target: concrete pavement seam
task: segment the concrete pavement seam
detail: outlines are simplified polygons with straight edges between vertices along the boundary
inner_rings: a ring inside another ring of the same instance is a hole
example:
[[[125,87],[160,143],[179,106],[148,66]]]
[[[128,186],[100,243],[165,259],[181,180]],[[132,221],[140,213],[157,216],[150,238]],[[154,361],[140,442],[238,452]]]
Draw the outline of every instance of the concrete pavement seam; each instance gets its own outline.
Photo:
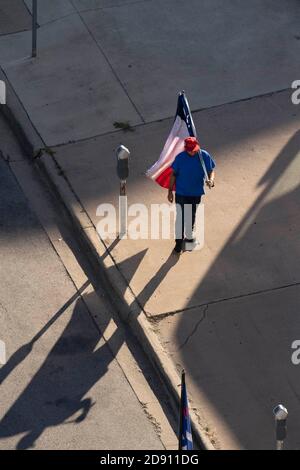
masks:
[[[83,229],[80,223],[79,216],[72,206],[72,201],[74,194],[69,191],[69,200],[67,189],[61,197],[60,190],[56,183],[58,176],[54,171],[49,159],[39,161],[40,165],[56,189],[63,203],[76,225],[80,232],[83,242],[88,245],[92,253],[107,279],[114,295],[118,297],[119,312],[122,317],[130,326],[134,334],[138,339],[144,350],[155,367],[169,391],[171,397],[178,405],[180,397],[178,387],[179,379],[177,370],[156,334],[152,331],[151,326],[136,300],[134,294],[128,289],[128,285],[118,269],[115,262],[109,254],[106,246],[98,235],[94,227]],[[204,431],[202,426],[198,424],[198,419],[193,410],[190,411],[195,438],[204,449],[209,450],[214,450],[214,447]]]
[[[216,105],[210,107],[193,109],[192,114],[204,112],[208,110],[212,110],[224,106],[237,104],[241,102],[248,101],[256,99],[265,98],[270,98],[274,95],[281,93],[286,92],[290,90],[290,88],[287,88],[263,94],[237,100]],[[107,136],[118,133],[127,132],[122,129],[116,129],[93,135],[90,137],[86,137],[57,144],[52,146],[53,149],[63,147],[68,145],[73,144],[81,143],[91,141],[98,138]],[[145,121],[141,123],[130,126],[134,130],[145,126],[150,125],[169,120],[174,119],[174,115],[150,121]]]
[[[124,3],[120,4],[110,5],[99,7],[93,8],[89,8],[79,11],[82,13],[93,11],[105,10],[108,9],[119,8],[124,6],[133,5],[141,3],[150,2],[154,0],[133,0],[135,1],[131,1]],[[74,5],[72,0],[70,0],[75,9],[76,8]]]
[[[113,74],[123,90],[131,104],[142,121],[142,123],[145,123],[145,120],[141,113],[132,99],[129,94],[126,88],[116,72],[108,57],[101,46],[100,45],[86,23],[80,12],[76,9],[77,12],[84,26],[92,39],[101,53],[105,59],[111,70]]]
[[[46,26],[50,25],[66,18],[77,15],[77,13],[78,12],[74,11],[70,13],[69,13],[58,18],[56,18],[47,22],[40,24],[40,26],[38,27],[42,28]]]
[[[32,13],[25,0],[23,0],[23,3],[29,14],[32,16]]]
[[[7,84],[7,103],[11,100],[11,105],[5,104],[0,106],[0,112],[2,113],[12,129],[17,139],[26,150],[27,156],[34,157],[35,151],[40,149],[41,147],[45,147],[46,145],[41,135],[32,121],[24,105],[15,90],[12,84],[2,66],[0,64],[0,76],[4,79]]]
[[[48,179],[54,190],[66,209],[78,230],[79,235],[86,246],[90,248],[93,257],[108,281],[120,307],[119,312],[123,318],[128,324],[139,341],[142,347],[164,382],[169,393],[174,410],[178,408],[180,401],[180,393],[178,387],[180,380],[175,365],[164,348],[155,332],[128,285],[125,279],[121,274],[103,241],[95,230],[94,226],[84,227],[82,223],[82,216],[89,218],[66,178],[61,178],[57,171],[57,163],[52,155],[46,155],[35,160]],[[36,129],[31,125],[29,133],[24,132],[24,128],[28,127],[28,114],[19,113],[20,101],[9,95],[8,104],[0,106],[0,111],[8,121],[9,125],[14,125],[13,131],[22,146],[27,139],[27,147],[32,147],[31,157],[35,155],[37,137],[35,133]],[[195,439],[203,449],[210,450],[215,449],[193,410],[190,413]],[[8,120],[5,110],[10,110],[10,119]]]
[[[3,33],[0,34],[0,37],[8,36],[16,34],[25,32],[30,31],[30,28],[26,29],[24,29],[16,31],[11,32]]]
[[[66,242],[62,232],[60,233],[63,237],[61,242],[57,243],[57,234],[50,234],[40,218],[40,214],[38,210],[36,212],[42,228],[53,249],[64,268],[67,276],[74,287],[76,293],[64,304],[63,308],[79,299],[85,305],[87,313],[90,317],[96,329],[104,339],[107,346],[123,373],[125,379],[129,385],[140,404],[148,419],[154,427],[155,434],[159,428],[153,424],[158,422],[161,432],[158,436],[166,450],[175,445],[176,440],[170,431],[171,424],[167,424],[168,420],[163,411],[163,406],[157,398],[146,378],[140,376],[140,370],[135,358],[128,346],[126,353],[127,338],[125,330],[118,317],[116,318],[114,313],[108,313],[108,309],[102,306],[100,298],[89,302],[89,297],[84,295],[95,291],[94,285],[80,265],[79,270],[81,276],[78,275],[78,268],[75,268],[75,275],[73,278],[73,256],[77,264],[77,260],[74,254],[69,255],[70,247]],[[111,341],[112,323],[116,325],[118,337],[122,336],[125,348],[116,346],[115,341]],[[17,184],[24,191],[18,177],[12,168],[10,168]],[[22,160],[22,164],[30,165],[30,161]],[[41,180],[48,185],[49,183],[49,178]],[[105,323],[109,327],[103,328],[103,318],[105,318]],[[144,384],[143,387],[134,387],[137,384]],[[144,405],[148,409],[145,413]],[[0,158],[2,152],[0,148]],[[98,313],[101,312],[100,319]]]
[[[160,314],[152,315],[148,312],[149,315],[151,315],[151,320],[156,322],[164,319],[168,317],[188,311],[206,306],[217,304],[238,299],[245,298],[252,296],[264,294],[283,289],[291,288],[300,285],[300,282],[296,282],[294,283],[285,285],[259,291],[255,291],[250,293],[238,295],[232,297],[224,298],[209,302],[207,302],[178,310],[173,311]]]

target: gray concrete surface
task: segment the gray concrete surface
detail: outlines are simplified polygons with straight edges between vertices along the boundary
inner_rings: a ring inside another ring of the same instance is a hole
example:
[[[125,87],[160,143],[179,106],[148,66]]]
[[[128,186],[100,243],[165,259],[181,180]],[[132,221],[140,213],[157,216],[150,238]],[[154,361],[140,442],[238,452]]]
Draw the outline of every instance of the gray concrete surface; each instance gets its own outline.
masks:
[[[1,310],[0,321],[1,340],[6,342],[7,362],[0,367],[1,396],[0,415],[0,449],[23,449],[33,447],[37,449],[163,449],[162,444],[116,359],[112,355],[109,345],[101,336],[86,306],[95,294],[84,292],[81,299],[67,272],[29,205],[6,161],[1,156],[0,165],[1,258],[0,283]],[[11,165],[21,168],[24,164],[18,149],[7,140],[12,137],[1,121],[1,150],[6,158],[10,157]],[[111,344],[121,336],[115,332],[110,339]]]
[[[113,73],[106,60],[89,34],[79,17],[72,15],[39,28],[39,59],[28,59],[13,61],[8,66],[4,68],[17,93],[42,137],[49,146],[62,142],[67,142],[92,136],[112,129],[114,121],[122,121],[129,120],[134,124],[139,124],[141,120]],[[6,60],[10,60],[11,55],[15,60],[20,50],[23,57],[29,54],[30,37],[26,32],[12,37],[5,37],[0,47],[0,58],[3,53]]]
[[[173,116],[178,91],[186,89],[193,109],[208,107],[287,88],[298,78],[300,47],[298,26],[300,11],[298,1],[256,0],[250,3],[243,0],[223,2],[219,0],[168,0],[131,2],[89,1],[39,2],[38,59],[33,61],[29,58],[31,50],[31,31],[0,37],[0,61],[33,122],[48,146],[90,137],[114,130],[114,122],[129,122],[133,125]]]
[[[173,245],[173,240],[122,240],[111,250],[115,260],[148,314],[154,316],[183,309],[186,305],[195,306],[216,300],[291,284],[300,279],[299,267],[289,244],[296,236],[299,217],[295,205],[286,211],[285,199],[279,204],[280,198],[291,193],[292,203],[296,198],[292,192],[298,186],[299,160],[297,153],[299,116],[297,108],[290,102],[290,91],[270,96],[193,114],[198,129],[202,129],[200,140],[215,158],[218,166],[216,188],[203,199],[205,207],[205,247],[202,251],[184,254],[177,263],[170,255]],[[149,208],[150,204],[166,202],[166,191],[145,178],[144,173],[158,154],[171,125],[171,120],[142,127],[127,135],[111,134],[91,141],[57,148],[56,158],[96,227],[101,218],[96,215],[98,205],[105,202],[112,203],[118,208],[118,181],[115,175],[115,161],[110,150],[122,142],[132,150],[128,195],[128,203],[143,203]],[[213,264],[225,246],[229,246],[222,258],[222,268]],[[180,277],[180,288],[176,296],[171,294]],[[274,231],[280,235],[274,239],[269,236]],[[100,162],[98,151],[100,147],[103,153]],[[201,290],[197,287],[201,281]]]
[[[2,0],[0,7],[0,35],[3,35],[28,30],[31,28],[31,16],[29,11],[23,1],[24,0]]]
[[[200,140],[216,159],[217,167],[216,188],[205,197],[205,247],[200,252],[184,253],[179,259],[172,256],[173,240],[123,240],[116,244],[108,241],[113,258],[145,311],[156,320],[156,330],[177,366],[185,368],[191,389],[192,406],[196,408],[212,439],[222,448],[272,448],[272,406],[277,400],[287,402],[294,416],[290,432],[290,447],[296,449],[298,445],[296,427],[298,413],[296,400],[291,398],[291,390],[297,387],[297,368],[291,366],[291,344],[297,337],[297,317],[296,313],[300,276],[298,259],[299,245],[299,108],[292,104],[289,91],[209,110],[193,113],[197,128],[202,130]],[[84,142],[58,148],[55,157],[87,211],[95,226],[100,219],[96,214],[97,205],[106,201],[117,205],[118,182],[115,173],[115,163],[108,151],[122,142],[132,150],[130,177],[128,183],[129,203],[141,202],[147,205],[164,201],[167,193],[144,177],[144,172],[158,154],[171,125],[171,119],[162,122],[136,128],[134,133],[106,135],[89,142]],[[208,307],[207,316],[223,331],[228,343],[234,342],[236,350],[227,352],[228,344],[218,331],[202,342],[212,324],[201,321]],[[225,356],[220,368],[209,364],[211,357],[214,364],[224,351]],[[277,365],[280,371],[280,379],[276,384],[271,379]],[[269,353],[260,360],[265,336]],[[235,353],[239,359],[239,364],[228,365]],[[286,314],[294,318],[286,327],[283,319]],[[238,312],[243,320],[243,332],[239,330]],[[227,414],[226,407],[232,399],[232,415]],[[103,149],[102,162],[98,156],[99,146]],[[252,311],[250,320],[243,319],[248,311]],[[253,430],[255,423],[260,430],[256,435]],[[270,318],[274,322],[267,333]],[[219,311],[225,311],[223,315],[219,321]],[[283,338],[274,334],[283,331]],[[193,341],[187,340],[193,332]],[[226,317],[229,325],[225,330]],[[264,373],[267,381],[262,383]],[[245,384],[244,375],[249,376]],[[85,152],[84,161],[80,156]],[[188,345],[182,348],[186,340]]]
[[[297,75],[299,68],[300,42],[295,36],[299,35],[299,25],[300,15],[299,2],[294,0],[285,2],[271,0],[237,1],[207,0],[163,0],[138,2],[131,5],[125,4],[120,7],[82,13],[86,24],[102,48],[135,104],[147,122],[174,115],[174,98],[179,90],[186,90],[193,109],[204,108],[287,88]]]
[[[289,287],[231,300],[183,311],[176,315],[162,320],[159,325],[160,337],[175,363],[185,367],[190,395],[201,419],[206,423],[207,431],[218,447],[222,449],[275,450],[275,431],[273,409],[277,404],[282,403],[289,409],[288,432],[285,449],[300,449],[299,428],[300,415],[299,406],[299,366],[293,364],[291,360],[293,351],[291,347],[292,343],[300,338],[299,304],[300,300],[300,287],[299,282]],[[222,253],[214,264],[222,263]],[[292,247],[295,257],[300,253]]]
[[[0,37],[0,61],[9,79],[46,144],[51,145],[84,140],[55,148],[55,158],[95,226],[97,205],[104,202],[117,202],[118,188],[113,151],[121,141],[131,149],[131,174],[128,187],[129,202],[159,203],[166,199],[166,192],[144,178],[144,172],[157,158],[171,127],[177,92],[184,87],[193,109],[212,106],[284,89],[272,95],[208,109],[194,114],[201,144],[213,154],[217,163],[216,187],[205,199],[206,244],[202,252],[186,253],[177,260],[170,256],[173,245],[172,241],[125,240],[111,245],[111,253],[119,269],[147,314],[152,317],[152,325],[178,368],[185,367],[192,405],[211,438],[221,448],[273,448],[272,407],[278,401],[285,402],[290,410],[289,448],[298,448],[298,368],[291,365],[291,342],[297,338],[297,314],[300,276],[298,259],[299,245],[299,108],[291,104],[291,82],[299,77],[299,2],[292,0],[284,2],[266,0],[262,2],[176,1],[111,2],[75,1],[61,4],[62,11],[56,10],[53,23],[53,9],[43,4],[41,15],[45,24],[39,30],[40,46],[37,61],[26,60],[30,46],[29,32]],[[132,133],[114,132],[114,120],[139,124]],[[232,413],[228,414],[228,404],[232,404]],[[148,123],[168,116],[172,118]],[[72,4],[79,12],[73,13]]]
[[[40,26],[72,14],[76,11],[72,4],[71,0],[50,0],[52,1],[38,0],[38,23]],[[30,12],[32,12],[32,0],[23,0]]]

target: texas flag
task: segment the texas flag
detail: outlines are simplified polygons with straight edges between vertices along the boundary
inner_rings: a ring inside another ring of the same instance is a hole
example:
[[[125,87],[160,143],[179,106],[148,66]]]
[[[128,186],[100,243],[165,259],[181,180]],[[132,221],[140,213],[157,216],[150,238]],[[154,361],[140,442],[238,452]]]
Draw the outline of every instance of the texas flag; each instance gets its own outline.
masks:
[[[196,137],[196,131],[192,117],[187,99],[184,92],[181,92],[178,97],[178,101],[176,114],[173,126],[163,149],[158,161],[146,172],[146,176],[155,181],[161,186],[165,188],[169,188],[170,177],[171,173],[171,166],[176,156],[180,153],[184,151],[184,140],[188,137]],[[207,173],[201,153],[199,151],[199,157],[206,176],[207,178]]]

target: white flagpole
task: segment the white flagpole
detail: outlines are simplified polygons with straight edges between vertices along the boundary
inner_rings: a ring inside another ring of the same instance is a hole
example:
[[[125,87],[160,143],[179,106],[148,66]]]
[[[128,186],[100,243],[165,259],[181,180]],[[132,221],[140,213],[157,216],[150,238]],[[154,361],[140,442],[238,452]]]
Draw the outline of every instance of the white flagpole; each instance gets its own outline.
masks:
[[[201,151],[201,149],[198,153],[199,158],[204,172],[206,181],[208,182],[209,178],[208,179],[208,174],[206,168],[205,163],[202,156]]]
[[[189,104],[184,91],[183,91],[179,94],[182,95],[183,95],[186,102],[187,107],[189,112],[189,114],[195,135],[196,139],[197,138],[197,134],[195,125],[194,124],[190,108]],[[207,170],[200,150],[198,153],[198,156],[203,169],[206,181],[207,183],[209,181]]]

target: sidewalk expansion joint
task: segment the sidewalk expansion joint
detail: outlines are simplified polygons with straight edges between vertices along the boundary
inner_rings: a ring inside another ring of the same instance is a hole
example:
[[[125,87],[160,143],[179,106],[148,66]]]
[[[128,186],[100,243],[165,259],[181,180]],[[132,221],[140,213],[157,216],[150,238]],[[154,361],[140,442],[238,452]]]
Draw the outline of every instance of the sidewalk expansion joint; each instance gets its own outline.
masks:
[[[281,290],[300,286],[300,282],[296,282],[294,283],[280,286],[276,287],[248,293],[230,297],[226,298],[218,299],[213,301],[207,302],[176,310],[159,314],[151,315],[151,320],[154,322],[158,322],[163,320],[166,318],[182,313],[203,307],[221,303],[234,300],[241,299],[254,296]],[[150,313],[147,314],[150,315]]]
[[[13,91],[14,95],[19,103],[29,122],[36,134],[39,138],[46,148],[46,144],[40,133],[35,125],[32,121],[25,107],[18,94],[13,85],[13,84],[6,73],[2,65],[0,63],[0,69],[6,80],[9,85]]]
[[[128,99],[143,123],[145,123],[145,120],[141,113],[132,99],[129,94],[126,88],[116,72],[108,57],[99,43],[89,28],[82,15],[80,11],[76,8],[76,10],[84,26],[97,47],[105,59],[116,79],[126,95]]]
[[[193,115],[210,110],[216,109],[225,106],[237,104],[241,102],[248,101],[256,99],[265,98],[269,98],[275,95],[280,93],[287,92],[291,88],[287,88],[263,94],[237,100],[203,108],[198,108],[192,110]],[[52,148],[59,148],[70,145],[80,143],[91,141],[98,138],[104,137],[123,132],[123,133],[127,132],[122,129],[112,129],[102,133],[92,135],[92,136],[71,140],[67,142],[63,142],[58,144],[52,145]],[[142,117],[141,118],[143,122],[138,124],[132,125],[131,128],[133,131],[136,129],[142,128],[149,125],[153,125],[162,122],[174,119],[174,115],[147,121]]]
[[[111,9],[120,8],[120,7],[133,5],[141,3],[150,2],[154,0],[134,0],[132,1],[126,2],[118,4],[103,6],[101,7],[89,8],[82,10],[79,11],[82,13],[83,13],[95,11],[107,10]],[[73,7],[76,8],[73,3],[73,0],[70,0]]]
[[[39,25],[40,28],[42,28],[49,25],[53,24],[59,21],[72,16],[76,16],[78,13],[78,12],[74,10],[74,11],[62,16],[51,20]]]

